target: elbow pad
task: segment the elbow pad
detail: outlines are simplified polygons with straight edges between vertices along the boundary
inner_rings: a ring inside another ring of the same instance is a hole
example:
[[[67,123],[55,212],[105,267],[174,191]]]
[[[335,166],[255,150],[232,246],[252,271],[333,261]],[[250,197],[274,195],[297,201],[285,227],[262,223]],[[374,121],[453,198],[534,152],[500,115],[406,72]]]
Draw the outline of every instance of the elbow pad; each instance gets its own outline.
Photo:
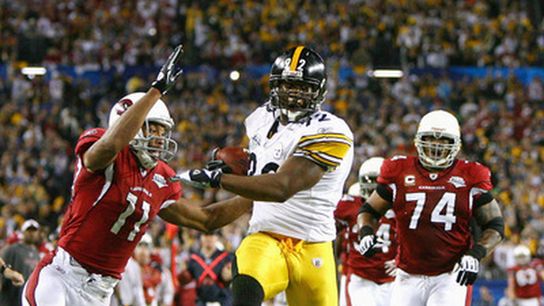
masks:
[[[503,240],[504,238],[504,234],[505,226],[503,217],[498,217],[494,218],[482,226],[482,230],[491,229],[492,229],[498,232]]]

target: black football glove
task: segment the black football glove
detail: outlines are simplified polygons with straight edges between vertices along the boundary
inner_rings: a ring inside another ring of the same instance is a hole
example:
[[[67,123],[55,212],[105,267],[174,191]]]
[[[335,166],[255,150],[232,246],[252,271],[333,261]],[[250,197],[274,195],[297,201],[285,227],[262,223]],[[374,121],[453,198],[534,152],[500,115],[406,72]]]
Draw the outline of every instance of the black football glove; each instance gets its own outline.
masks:
[[[181,57],[183,53],[183,49],[182,45],[178,45],[174,50],[161,68],[158,75],[156,79],[151,86],[155,88],[160,91],[162,95],[165,95],[169,89],[173,86],[178,77],[182,74],[183,70],[177,66],[179,64]]]
[[[458,264],[458,272],[456,281],[461,285],[466,285],[464,286],[472,285],[476,280],[478,276],[479,268],[479,262],[486,254],[486,250],[482,245],[476,244],[473,248],[466,252],[461,258]]]
[[[216,188],[220,187],[220,184],[222,172],[219,170],[197,169],[191,169],[193,170],[188,170],[177,173],[174,177],[170,178],[171,181],[180,181],[187,185],[198,188],[203,189],[213,187],[211,188]]]

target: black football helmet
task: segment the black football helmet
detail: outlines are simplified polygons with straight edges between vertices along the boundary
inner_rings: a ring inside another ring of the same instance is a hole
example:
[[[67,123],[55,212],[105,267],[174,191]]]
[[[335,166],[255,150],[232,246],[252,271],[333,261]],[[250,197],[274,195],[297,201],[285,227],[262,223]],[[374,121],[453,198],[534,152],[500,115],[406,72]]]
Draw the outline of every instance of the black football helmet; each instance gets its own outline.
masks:
[[[269,83],[270,85],[270,105],[274,111],[279,111],[279,119],[284,124],[292,122],[296,122],[319,110],[325,98],[326,92],[326,82],[327,78],[325,65],[321,56],[313,50],[303,46],[297,46],[289,50],[276,58],[271,68]]]

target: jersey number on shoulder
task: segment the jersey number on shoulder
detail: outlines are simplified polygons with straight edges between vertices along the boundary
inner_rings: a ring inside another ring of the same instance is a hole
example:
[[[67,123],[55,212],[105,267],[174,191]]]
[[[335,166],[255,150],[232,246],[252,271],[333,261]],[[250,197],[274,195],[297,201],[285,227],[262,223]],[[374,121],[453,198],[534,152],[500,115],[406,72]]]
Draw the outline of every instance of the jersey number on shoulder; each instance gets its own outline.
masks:
[[[279,164],[272,162],[267,163],[261,170],[260,173],[256,173],[257,158],[255,153],[250,153],[250,160],[249,165],[248,176],[252,176],[258,174],[264,174],[272,172],[276,172],[279,168]]]
[[[431,215],[431,222],[440,223],[444,223],[444,228],[446,232],[452,229],[452,225],[456,222],[456,217],[454,214],[456,194],[455,193],[445,192],[434,208]],[[404,199],[408,202],[416,201],[416,206],[413,212],[409,226],[410,229],[416,229],[424,207],[426,203],[426,193],[420,192],[415,193],[407,193]]]
[[[128,204],[126,209],[120,214],[117,220],[113,225],[110,230],[113,234],[118,234],[121,229],[125,224],[127,218],[135,212],[138,199],[137,196],[129,192],[126,199]],[[137,222],[134,223],[133,228],[129,235],[126,240],[133,241],[136,236],[140,231],[141,225],[147,221],[149,217],[150,204],[145,201],[142,201],[142,207],[143,213],[141,219]]]

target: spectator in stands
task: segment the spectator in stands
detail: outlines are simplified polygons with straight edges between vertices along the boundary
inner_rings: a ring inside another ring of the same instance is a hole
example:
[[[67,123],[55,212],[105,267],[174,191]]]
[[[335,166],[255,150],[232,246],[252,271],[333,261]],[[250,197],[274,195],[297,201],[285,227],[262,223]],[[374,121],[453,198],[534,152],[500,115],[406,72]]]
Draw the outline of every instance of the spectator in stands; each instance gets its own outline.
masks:
[[[171,273],[163,265],[163,261],[159,254],[155,252],[155,248],[152,238],[149,234],[145,234],[134,251],[134,258],[139,265],[141,270],[143,288],[146,305],[170,306],[173,303],[174,293],[173,281]]]
[[[36,246],[40,239],[40,234],[39,230],[40,226],[38,222],[32,219],[27,219],[22,225],[21,230],[23,233],[23,238],[20,242],[10,245],[3,249],[0,256],[5,263],[0,270],[4,269],[3,274],[12,269],[21,272],[23,278],[27,279],[36,266],[40,258],[38,250]],[[6,277],[3,281],[0,293],[0,305],[13,306],[17,306],[21,305],[21,298],[22,290],[21,283],[11,278]],[[6,265],[11,268],[5,269]]]
[[[216,231],[208,234],[202,233],[200,239],[200,250],[192,254],[187,264],[187,269],[181,274],[180,279],[181,284],[185,284],[194,279],[197,283],[197,295],[196,306],[205,306],[209,303],[217,303],[222,306],[232,306],[232,293],[229,285],[232,278],[232,268],[233,254],[225,251],[219,241],[219,233]]]

